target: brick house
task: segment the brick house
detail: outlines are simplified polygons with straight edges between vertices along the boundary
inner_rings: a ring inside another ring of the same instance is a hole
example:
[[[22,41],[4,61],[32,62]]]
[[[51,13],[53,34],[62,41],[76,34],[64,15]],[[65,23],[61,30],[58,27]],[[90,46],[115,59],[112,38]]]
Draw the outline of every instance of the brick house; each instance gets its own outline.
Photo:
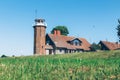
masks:
[[[101,41],[98,43],[101,47],[101,50],[115,50],[120,49],[120,44],[117,42],[111,42],[105,41]]]
[[[89,42],[85,39],[83,38],[79,38],[68,36],[61,35],[61,32],[59,30],[55,30],[54,33],[55,34],[46,34],[45,31],[46,27],[45,20],[43,19],[37,19],[35,20],[34,33],[34,54],[45,55],[53,54],[57,54],[72,53],[77,52],[90,51],[90,46],[91,46]]]

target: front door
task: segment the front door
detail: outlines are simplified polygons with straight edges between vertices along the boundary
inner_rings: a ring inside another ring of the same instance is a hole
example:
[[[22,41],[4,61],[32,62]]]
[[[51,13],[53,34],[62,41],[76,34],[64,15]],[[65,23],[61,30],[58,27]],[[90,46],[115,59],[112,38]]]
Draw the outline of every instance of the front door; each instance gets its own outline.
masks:
[[[50,48],[49,53],[50,54],[52,54],[52,50]]]

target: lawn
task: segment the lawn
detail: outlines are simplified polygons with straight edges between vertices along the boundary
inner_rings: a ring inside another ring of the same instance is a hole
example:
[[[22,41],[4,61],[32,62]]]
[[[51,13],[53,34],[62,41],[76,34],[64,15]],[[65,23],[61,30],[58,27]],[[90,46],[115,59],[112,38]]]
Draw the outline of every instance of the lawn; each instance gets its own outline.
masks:
[[[34,56],[18,57],[0,58],[0,80],[120,80],[120,51],[116,50],[118,51],[111,51],[93,52],[75,53],[69,54],[57,55],[39,56]]]

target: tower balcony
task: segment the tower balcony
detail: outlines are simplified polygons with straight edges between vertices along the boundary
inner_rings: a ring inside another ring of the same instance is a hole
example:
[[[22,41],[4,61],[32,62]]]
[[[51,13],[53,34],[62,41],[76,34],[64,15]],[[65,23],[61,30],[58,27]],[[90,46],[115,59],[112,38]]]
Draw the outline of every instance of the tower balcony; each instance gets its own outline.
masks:
[[[47,26],[46,22],[45,24],[45,19],[35,19],[35,26]]]

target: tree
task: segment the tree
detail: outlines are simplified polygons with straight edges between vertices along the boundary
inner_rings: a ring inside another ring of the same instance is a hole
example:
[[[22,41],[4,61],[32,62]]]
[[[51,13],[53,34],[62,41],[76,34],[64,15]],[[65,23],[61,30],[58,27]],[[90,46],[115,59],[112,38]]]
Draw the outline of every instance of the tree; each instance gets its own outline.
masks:
[[[118,18],[118,23],[119,23],[116,29],[117,31],[117,35],[119,39],[119,43],[120,41],[120,20]]]
[[[61,34],[62,35],[63,35],[67,36],[69,33],[69,32],[66,26],[56,26],[56,27],[52,29],[51,33],[54,34],[54,30],[60,30]]]
[[[1,58],[3,58],[8,57],[6,55],[2,55]]]
[[[91,50],[94,51],[100,50],[102,48],[98,45],[100,44],[93,43],[91,46]]]

